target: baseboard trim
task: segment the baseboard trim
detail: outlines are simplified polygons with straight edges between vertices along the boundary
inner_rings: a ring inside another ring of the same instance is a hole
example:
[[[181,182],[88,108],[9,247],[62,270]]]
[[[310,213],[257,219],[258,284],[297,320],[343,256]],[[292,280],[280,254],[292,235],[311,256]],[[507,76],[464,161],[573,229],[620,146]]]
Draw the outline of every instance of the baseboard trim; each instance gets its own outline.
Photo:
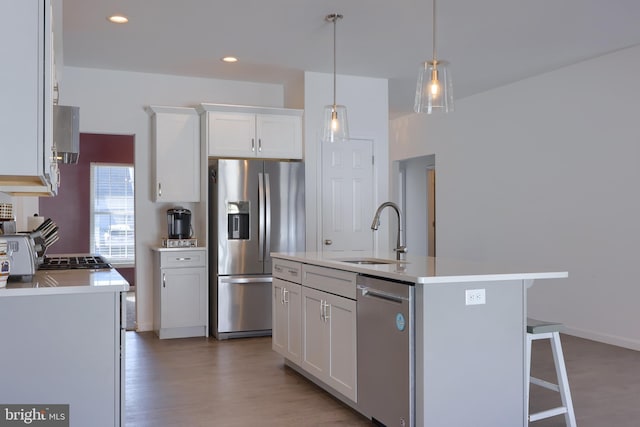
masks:
[[[640,341],[631,339],[624,337],[596,332],[594,331],[571,327],[565,324],[565,326],[562,331],[563,333],[581,338],[587,339],[633,350],[640,351]]]

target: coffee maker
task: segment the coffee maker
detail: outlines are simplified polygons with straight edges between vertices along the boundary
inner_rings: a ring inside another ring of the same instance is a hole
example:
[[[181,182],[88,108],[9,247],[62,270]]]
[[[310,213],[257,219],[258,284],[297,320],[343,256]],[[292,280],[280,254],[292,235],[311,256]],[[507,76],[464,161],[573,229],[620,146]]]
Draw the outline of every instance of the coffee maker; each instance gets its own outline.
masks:
[[[191,218],[191,211],[181,207],[167,209],[168,233],[168,239],[188,239],[192,237]]]

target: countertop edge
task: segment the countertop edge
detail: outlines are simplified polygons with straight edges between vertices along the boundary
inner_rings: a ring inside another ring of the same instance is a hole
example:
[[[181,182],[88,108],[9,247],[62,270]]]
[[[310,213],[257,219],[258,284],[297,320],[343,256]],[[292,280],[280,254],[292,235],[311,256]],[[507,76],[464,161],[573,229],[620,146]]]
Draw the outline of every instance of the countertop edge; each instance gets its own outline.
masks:
[[[6,297],[25,296],[48,295],[56,295],[88,293],[115,293],[126,292],[130,289],[128,284],[126,285],[96,286],[72,286],[50,287],[26,288],[0,288],[0,298]]]
[[[0,288],[0,298],[6,298],[18,296],[86,294],[93,293],[119,293],[129,291],[130,285],[117,270],[112,268],[108,270],[61,270],[39,271],[28,280],[22,281],[8,282],[6,287]]]
[[[444,275],[412,274],[401,271],[390,271],[391,266],[399,269],[404,263],[398,263],[378,265],[368,265],[352,264],[336,260],[337,254],[332,254],[330,258],[322,258],[316,253],[312,256],[307,256],[303,253],[278,253],[271,253],[272,258],[282,259],[363,274],[381,277],[424,285],[446,283],[476,282],[497,281],[522,280],[550,279],[567,278],[569,272],[563,271],[519,272],[491,273],[457,274]],[[383,256],[374,253],[371,257],[389,259],[388,253]],[[434,265],[437,260],[433,258]],[[427,257],[422,257],[427,261]]]

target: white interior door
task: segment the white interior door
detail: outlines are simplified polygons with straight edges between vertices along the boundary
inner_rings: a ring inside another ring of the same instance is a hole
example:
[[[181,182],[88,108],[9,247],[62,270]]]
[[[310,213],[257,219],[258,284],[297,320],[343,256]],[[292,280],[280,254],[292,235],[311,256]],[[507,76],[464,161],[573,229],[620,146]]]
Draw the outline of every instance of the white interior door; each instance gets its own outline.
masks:
[[[323,251],[373,251],[373,235],[370,226],[374,214],[373,197],[374,188],[373,173],[373,140],[350,140],[339,143],[324,143],[322,147],[322,222],[321,243]]]

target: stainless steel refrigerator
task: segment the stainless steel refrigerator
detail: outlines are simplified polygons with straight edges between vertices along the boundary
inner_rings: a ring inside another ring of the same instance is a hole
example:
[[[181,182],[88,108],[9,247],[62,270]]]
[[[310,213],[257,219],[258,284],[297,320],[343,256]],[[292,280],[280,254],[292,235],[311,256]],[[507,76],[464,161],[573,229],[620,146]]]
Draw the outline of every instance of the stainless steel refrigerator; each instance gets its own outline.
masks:
[[[271,252],[301,251],[305,250],[304,179],[304,166],[302,162],[286,161],[221,159],[209,161],[209,246],[210,326],[211,334],[218,339],[236,337],[270,335],[272,326],[271,289]]]

